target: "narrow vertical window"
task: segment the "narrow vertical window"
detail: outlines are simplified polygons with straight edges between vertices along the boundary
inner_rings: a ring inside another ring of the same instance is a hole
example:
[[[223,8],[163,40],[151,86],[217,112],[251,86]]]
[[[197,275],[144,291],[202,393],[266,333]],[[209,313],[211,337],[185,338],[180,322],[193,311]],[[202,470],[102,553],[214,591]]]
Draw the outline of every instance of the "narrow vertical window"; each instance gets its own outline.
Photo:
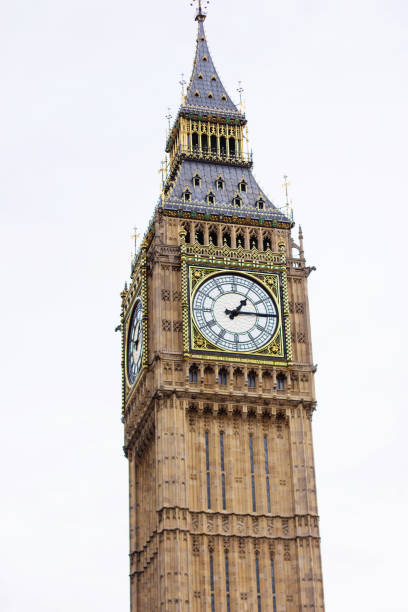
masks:
[[[230,612],[231,608],[230,607],[230,591],[229,570],[229,560],[227,552],[225,555],[225,570],[226,590],[226,591],[227,612]]]
[[[207,430],[205,433],[205,437],[206,459],[206,474],[207,496],[207,506],[209,510],[211,507],[211,489],[210,484],[211,486],[210,477],[210,472],[209,449],[209,434]]]
[[[214,569],[213,556],[214,555],[210,554],[210,587],[211,607],[211,612],[215,612],[215,604],[214,585]]]
[[[261,600],[260,581],[259,564],[259,560],[258,556],[256,556],[255,561],[256,575],[257,595],[257,606],[258,612],[261,612]]]
[[[267,504],[267,510],[269,514],[271,511],[270,484],[269,473],[269,466],[268,451],[267,438],[265,435],[264,440],[264,448],[265,464],[266,482]]]
[[[249,439],[250,459],[251,475],[251,479],[252,501],[252,511],[256,513],[256,508],[255,487],[254,462],[253,451],[253,436],[254,435],[250,434]]]
[[[272,585],[273,605],[273,612],[277,612],[276,596],[275,575],[275,573],[274,560],[272,556],[270,560],[271,562],[271,577]]]
[[[220,446],[221,468],[221,474],[222,496],[222,509],[226,511],[226,502],[225,479],[225,473],[224,450],[224,433],[220,431]]]

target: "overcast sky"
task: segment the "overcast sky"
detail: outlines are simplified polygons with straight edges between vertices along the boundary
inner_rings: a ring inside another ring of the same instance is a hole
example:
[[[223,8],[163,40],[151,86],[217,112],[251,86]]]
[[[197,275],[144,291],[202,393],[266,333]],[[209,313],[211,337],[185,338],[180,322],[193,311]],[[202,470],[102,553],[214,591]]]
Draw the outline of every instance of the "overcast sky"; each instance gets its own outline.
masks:
[[[128,610],[128,519],[127,462],[122,453],[120,338],[113,330],[119,321],[120,292],[129,275],[132,226],[144,230],[159,195],[159,170],[165,144],[167,106],[175,115],[180,101],[180,74],[190,75],[195,47],[196,26],[188,0],[144,2],[125,0],[3,0],[0,9],[0,101],[1,317],[1,502],[0,609],[5,612],[107,612]],[[254,2],[213,0],[205,26],[215,65],[230,95],[237,100],[238,81],[242,80],[257,180],[277,205],[283,203],[282,176],[288,173],[296,220],[303,226],[307,261],[318,268],[309,281],[318,402],[314,430],[326,605],[328,612],[398,612],[408,610],[406,591],[407,439],[406,359],[407,333],[407,212],[408,4],[402,0],[258,0]]]

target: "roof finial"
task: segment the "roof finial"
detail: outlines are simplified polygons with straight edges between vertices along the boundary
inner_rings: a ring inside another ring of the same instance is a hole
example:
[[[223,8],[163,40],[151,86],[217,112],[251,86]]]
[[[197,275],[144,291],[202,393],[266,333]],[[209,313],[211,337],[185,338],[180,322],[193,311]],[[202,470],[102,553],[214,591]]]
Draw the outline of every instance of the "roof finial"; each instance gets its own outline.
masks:
[[[191,5],[192,7],[196,2],[197,4],[197,13],[195,19],[197,21],[202,22],[206,19],[206,15],[203,11],[208,7],[209,3],[209,0],[192,0]]]
[[[171,117],[172,119],[171,110],[169,106],[168,108],[168,112],[166,116],[165,117],[168,121],[168,130],[170,134],[171,124]]]
[[[240,101],[240,112],[243,113],[243,105],[242,94],[244,91],[243,87],[242,86],[242,81],[238,81],[239,88],[238,86],[237,91],[239,93]]]

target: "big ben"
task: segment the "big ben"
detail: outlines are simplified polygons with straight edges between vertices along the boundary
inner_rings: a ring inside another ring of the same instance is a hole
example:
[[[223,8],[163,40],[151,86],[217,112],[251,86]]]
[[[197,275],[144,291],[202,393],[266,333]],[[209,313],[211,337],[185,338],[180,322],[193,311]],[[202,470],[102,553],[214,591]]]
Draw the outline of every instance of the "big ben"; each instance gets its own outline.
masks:
[[[124,447],[129,466],[130,576],[131,611],[286,612],[324,609],[319,530],[312,437],[312,416],[316,407],[307,286],[310,269],[305,262],[302,232],[292,238],[293,221],[287,210],[275,207],[252,175],[253,158],[246,145],[246,118],[227,93],[214,66],[204,28],[205,14],[198,4],[196,52],[191,77],[165,146],[169,159],[168,172],[150,224],[132,264],[131,281],[121,294]]]

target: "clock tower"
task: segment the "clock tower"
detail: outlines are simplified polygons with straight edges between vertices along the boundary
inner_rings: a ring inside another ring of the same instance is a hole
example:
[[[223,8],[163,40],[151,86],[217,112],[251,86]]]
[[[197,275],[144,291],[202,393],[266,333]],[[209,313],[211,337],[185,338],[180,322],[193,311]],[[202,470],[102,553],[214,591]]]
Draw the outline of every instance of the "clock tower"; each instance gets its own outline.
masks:
[[[246,117],[229,97],[214,66],[204,28],[205,14],[198,8],[196,53],[191,78],[166,144],[170,164],[159,201],[132,267],[130,284],[122,293],[123,420],[125,428],[125,451],[129,464],[130,554],[131,611],[292,612],[303,610],[324,610],[319,530],[312,437],[312,415],[316,407],[307,286],[310,269],[306,264],[301,230],[296,244],[291,235],[293,220],[270,200],[252,175],[252,156],[246,149]]]

